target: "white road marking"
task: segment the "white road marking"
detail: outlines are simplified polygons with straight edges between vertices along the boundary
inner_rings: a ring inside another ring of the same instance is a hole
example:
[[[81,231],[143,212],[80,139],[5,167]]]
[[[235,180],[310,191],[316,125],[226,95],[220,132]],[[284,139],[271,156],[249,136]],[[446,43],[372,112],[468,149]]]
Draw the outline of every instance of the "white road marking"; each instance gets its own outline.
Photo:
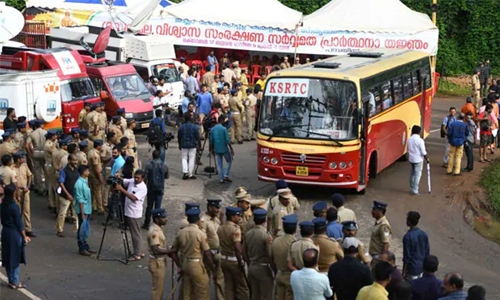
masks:
[[[27,290],[28,289],[23,288],[22,289],[18,289],[16,290],[23,294],[30,299],[35,300],[41,300],[43,299],[36,296]],[[2,273],[0,273],[0,280],[1,280],[8,284],[8,278]]]
[[[430,131],[430,133],[433,133],[441,130],[440,127],[439,129],[435,129]]]

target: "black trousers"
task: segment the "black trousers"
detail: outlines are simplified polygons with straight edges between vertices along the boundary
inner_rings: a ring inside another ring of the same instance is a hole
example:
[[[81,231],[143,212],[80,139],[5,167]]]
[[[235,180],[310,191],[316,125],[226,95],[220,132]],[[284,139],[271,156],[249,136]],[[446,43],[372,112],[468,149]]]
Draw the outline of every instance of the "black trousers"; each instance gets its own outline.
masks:
[[[468,142],[466,142],[464,146],[465,153],[467,158],[467,167],[465,167],[469,170],[473,170],[474,161],[473,148],[473,144]]]

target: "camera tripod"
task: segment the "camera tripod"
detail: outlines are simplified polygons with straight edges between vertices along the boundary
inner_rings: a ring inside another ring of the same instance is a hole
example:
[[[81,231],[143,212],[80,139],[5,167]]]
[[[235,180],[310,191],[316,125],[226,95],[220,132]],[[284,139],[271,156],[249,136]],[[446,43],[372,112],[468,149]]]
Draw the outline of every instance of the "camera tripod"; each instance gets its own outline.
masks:
[[[110,208],[108,204],[108,214],[106,220],[104,224],[103,233],[101,241],[97,255],[97,260],[111,261],[109,260],[122,262],[124,264],[129,264],[129,258],[131,254],[126,226],[125,222],[124,209],[123,204],[121,200],[122,195],[119,192],[113,191],[109,197],[109,204],[113,203]],[[123,258],[105,258],[101,257],[101,254],[107,230],[108,225],[113,223],[116,219],[118,221],[121,234],[125,257]]]
[[[203,143],[201,149],[197,150],[195,163],[196,161],[196,166],[194,172],[194,174],[198,174],[197,172],[199,167],[201,163],[201,159],[207,142],[209,139],[210,130],[204,133],[204,137]],[[214,156],[212,156],[210,152],[208,155],[209,161],[209,166],[205,167],[204,170],[205,173],[208,173],[208,177],[211,178],[212,174],[215,173],[215,175],[218,175],[217,166],[216,160]],[[212,167],[212,159],[214,162],[214,167]]]

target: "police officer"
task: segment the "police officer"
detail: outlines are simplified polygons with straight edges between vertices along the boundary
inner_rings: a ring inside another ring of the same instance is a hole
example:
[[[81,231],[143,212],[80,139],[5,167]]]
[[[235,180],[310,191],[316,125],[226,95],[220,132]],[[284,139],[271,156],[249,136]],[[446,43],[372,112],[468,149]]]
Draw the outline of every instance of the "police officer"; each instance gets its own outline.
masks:
[[[137,169],[139,168],[138,160],[137,145],[136,139],[135,135],[133,131],[136,125],[136,121],[134,119],[131,119],[127,120],[127,128],[124,132],[124,137],[128,137],[128,142],[126,150],[127,150],[127,154],[134,157],[134,168]]]
[[[344,256],[341,246],[334,239],[327,236],[327,225],[328,223],[326,219],[319,217],[314,219],[313,218],[314,230],[314,235],[312,239],[319,248],[320,252],[318,264],[318,268],[320,273],[327,275],[330,266],[337,261],[341,260]]]
[[[33,237],[37,237],[32,231],[31,221],[30,206],[30,192],[29,188],[31,183],[32,178],[32,174],[28,167],[26,163],[24,151],[17,151],[13,153],[14,163],[14,169],[16,173],[17,182],[19,197],[19,202],[21,209],[22,213],[22,217],[25,228],[25,232],[26,236]]]
[[[90,115],[92,115],[90,119],[89,126],[89,137],[92,141],[97,139],[102,140],[105,138],[105,133],[107,121],[107,117],[104,111],[103,110],[104,106],[104,102],[99,102],[98,104],[97,102],[94,112]]]
[[[342,223],[343,227],[343,231],[344,239],[347,237],[356,237],[357,231],[358,230],[356,222],[352,221],[346,221]],[[370,258],[365,246],[364,245],[358,238],[358,259],[364,263],[368,266],[369,266],[370,262]]]
[[[52,165],[56,172],[56,179],[59,178],[59,172],[67,163],[67,157],[69,154],[67,150],[69,144],[72,138],[68,137],[67,138],[61,139],[59,141],[59,148],[56,148],[52,154]]]
[[[80,141],[78,144],[79,145],[81,144],[79,143],[83,141],[87,143],[88,150],[92,149],[93,147],[93,143],[89,138],[89,132],[85,130],[81,130],[80,133]]]
[[[111,176],[112,162],[112,150],[115,145],[116,144],[112,141],[116,141],[116,135],[112,132],[108,132],[106,142],[102,146],[100,152],[100,156],[102,164],[103,170],[103,177],[104,181]],[[103,196],[102,194],[103,202],[103,206],[107,208],[110,186],[104,183],[103,188]]]
[[[238,207],[243,211],[241,216],[239,225],[240,225],[243,237],[247,231],[253,226],[253,215],[251,209],[251,199],[250,201],[251,196],[244,187],[240,187],[236,190],[235,195],[237,202],[232,206]]]
[[[275,183],[277,194],[269,199],[268,211],[273,210],[275,206],[279,203],[279,195],[282,194],[286,196],[287,195],[291,194],[290,202],[293,207],[295,211],[299,209],[300,205],[298,200],[293,194],[286,181],[281,179]]]
[[[88,142],[84,141],[81,141],[79,144],[79,150],[76,154],[77,159],[78,163],[78,166],[85,165],[87,166],[88,164],[87,154],[88,150]]]
[[[203,262],[203,258],[211,268],[215,281],[217,279],[211,254],[206,235],[200,228],[198,224],[200,217],[200,209],[189,209],[186,214],[189,225],[180,230],[176,238],[172,247],[172,257],[180,271],[183,275],[182,279],[183,283],[183,299],[189,299],[210,300],[210,282]],[[177,254],[180,250],[182,257],[182,263]]]
[[[237,90],[233,89],[231,92],[231,96],[228,102],[229,107],[231,111],[232,125],[230,129],[231,141],[232,145],[238,142],[238,144],[242,144],[242,115],[244,112],[244,107],[240,100],[238,100],[237,95]]]
[[[267,211],[263,209],[256,209],[253,213],[255,226],[250,229],[245,235],[244,244],[243,248],[246,256],[249,262],[248,273],[252,300],[271,300],[273,297],[273,291],[274,275],[270,265],[269,266],[270,256],[270,250],[273,240],[272,235],[268,233],[264,225],[266,221]]]
[[[104,184],[104,180],[102,172],[102,165],[100,153],[103,143],[103,141],[95,138],[94,143],[94,148],[87,152],[87,156],[88,164],[90,172],[89,177],[89,184],[92,194],[93,210],[96,211],[100,215],[104,215],[104,208],[102,196],[102,189]]]
[[[31,139],[31,135],[35,126],[35,120],[29,120],[28,123],[29,127],[24,135],[25,142],[23,151],[27,152],[26,153],[27,164],[31,172],[34,173],[35,169],[34,170],[33,158],[31,149],[29,149],[28,144],[28,140]],[[32,180],[32,185],[34,184],[34,180]]]
[[[113,116],[112,118],[112,122],[109,127],[108,130],[108,132],[113,132],[116,136],[117,140],[119,140],[122,138],[124,130],[121,127],[121,119],[123,119],[119,116]]]
[[[241,229],[239,225],[242,213],[242,209],[238,207],[226,207],[226,217],[227,221],[224,225],[220,226],[217,232],[219,237],[221,249],[221,266],[225,281],[225,299],[234,299],[236,293],[240,300],[249,300],[249,288],[246,280],[246,276],[244,268],[244,262],[242,254],[242,236]]]
[[[371,231],[371,235],[369,247],[369,253],[373,258],[372,263],[373,267],[378,261],[379,255],[389,250],[391,240],[392,232],[392,228],[385,215],[387,206],[387,204],[380,201],[373,201],[372,212],[372,217],[376,219],[376,221]]]
[[[287,257],[291,247],[292,243],[296,241],[295,236],[298,220],[297,216],[294,214],[293,214],[282,217],[283,229],[284,234],[275,239],[271,247],[271,257],[270,259],[273,269],[277,271],[276,278],[276,292],[277,300],[293,300],[293,293],[290,282],[291,271],[288,266]]]
[[[88,130],[89,128],[89,126],[86,119],[91,109],[91,103],[89,102],[84,102],[84,106],[81,111],[80,111],[78,116],[79,124],[80,129],[84,130]]]
[[[162,300],[164,292],[165,273],[167,262],[167,256],[169,252],[166,239],[162,227],[167,224],[167,215],[166,210],[161,208],[152,210],[153,225],[150,228],[148,234],[149,260],[148,266],[152,279],[152,300]]]
[[[201,218],[203,230],[207,236],[210,249],[215,266],[217,274],[217,279],[218,280],[214,281],[216,296],[216,300],[224,300],[224,277],[222,271],[220,262],[221,258],[220,251],[220,245],[219,238],[217,234],[218,229],[221,225],[222,222],[221,217],[221,213],[220,209],[222,200],[218,199],[207,199],[207,211]],[[210,268],[207,268],[207,271],[210,271]]]
[[[280,236],[284,234],[282,229],[283,227],[282,222],[282,218],[287,215],[294,214],[294,208],[292,204],[291,205],[291,200],[294,196],[290,193],[282,193],[278,194],[278,203],[274,205],[273,209],[269,209],[268,214],[268,219],[267,230],[272,233],[275,237]]]
[[[2,139],[3,141],[1,145],[0,143],[0,157],[7,154],[12,155],[16,150],[16,148],[12,141],[13,136],[12,132],[7,131],[2,134]]]
[[[47,189],[45,185],[42,180],[42,174],[45,178],[45,161],[44,148],[46,140],[45,135],[47,132],[41,128],[42,121],[37,119],[33,121],[34,130],[31,134],[27,139],[27,150],[31,153],[33,158],[35,191],[40,194],[44,194]]]
[[[13,160],[12,155],[6,154],[1,157],[2,166],[0,166],[0,177],[1,175],[6,186],[7,185],[12,183],[16,185],[17,185],[17,175],[14,169],[13,168]]]
[[[185,213],[191,209],[195,209],[200,210],[200,204],[192,202],[189,202],[185,203]],[[189,225],[189,223],[187,219],[187,215],[185,214],[181,220],[180,223],[180,229],[182,229],[187,226]],[[203,225],[203,223],[201,219],[200,221],[202,225]],[[204,226],[201,226],[202,229]]]
[[[22,151],[24,152],[26,148],[26,133],[27,129],[26,126],[26,122],[21,122],[23,123],[17,123],[17,130],[13,138],[13,144],[17,152],[18,151]]]
[[[356,217],[354,211],[345,207],[344,204],[345,204],[345,200],[344,196],[338,193],[335,193],[332,197],[332,202],[333,206],[337,209],[338,213],[338,223],[342,223],[346,221],[352,221],[356,222]]]
[[[310,221],[304,221],[299,224],[300,228],[300,232],[301,238],[291,244],[290,250],[287,257],[289,269],[293,271],[303,269],[303,260],[302,255],[305,250],[310,249],[315,249],[319,251],[319,247],[316,245],[312,239],[314,232],[314,224]]]
[[[246,91],[247,95],[248,95],[244,103],[245,105],[245,111],[247,126],[247,134],[245,140],[247,141],[254,140],[256,139],[255,135],[256,135],[254,128],[255,128],[255,107],[257,103],[257,99],[253,92],[252,88],[248,88]]]
[[[72,128],[71,131],[71,142],[77,145],[81,141],[80,136],[81,130],[78,128]]]
[[[89,136],[92,140],[95,131],[96,125],[96,123],[94,123],[96,112],[97,109],[99,105],[98,103],[93,103],[90,108],[90,112],[87,114],[86,118],[86,122],[89,128],[84,130],[88,130],[89,134]]]
[[[47,132],[46,136],[46,140],[44,148],[45,164],[46,172],[47,170],[46,177],[46,181],[48,193],[49,203],[49,208],[53,209],[54,213],[57,213],[58,204],[58,200],[56,196],[55,189],[56,189],[57,181],[55,169],[52,162],[52,156],[56,149],[57,149],[56,145],[57,141],[57,131],[52,129]]]
[[[120,128],[122,129],[122,133],[124,133],[127,128],[127,121],[125,115],[126,113],[125,108],[119,108],[117,111],[117,115],[120,116]]]
[[[313,213],[314,217],[319,218],[317,217],[326,219],[327,207],[327,202],[325,201],[321,201],[316,203],[313,205]]]

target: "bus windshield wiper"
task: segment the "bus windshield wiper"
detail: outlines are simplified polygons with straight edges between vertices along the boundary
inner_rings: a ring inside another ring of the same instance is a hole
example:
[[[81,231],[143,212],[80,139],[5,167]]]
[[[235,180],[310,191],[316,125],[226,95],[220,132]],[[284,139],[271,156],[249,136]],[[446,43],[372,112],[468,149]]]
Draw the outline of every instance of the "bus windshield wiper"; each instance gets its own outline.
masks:
[[[309,135],[309,134],[313,134],[315,135],[327,137],[329,140],[334,142],[338,145],[336,146],[343,146],[343,144],[336,139],[332,138],[330,135],[318,133],[313,132],[306,130],[300,130],[298,131],[304,132]]]
[[[279,125],[272,129],[273,133],[271,134],[267,140],[268,141],[270,141],[275,135],[284,130],[287,130],[295,128],[299,128],[304,127],[309,125],[299,124],[301,125]]]

